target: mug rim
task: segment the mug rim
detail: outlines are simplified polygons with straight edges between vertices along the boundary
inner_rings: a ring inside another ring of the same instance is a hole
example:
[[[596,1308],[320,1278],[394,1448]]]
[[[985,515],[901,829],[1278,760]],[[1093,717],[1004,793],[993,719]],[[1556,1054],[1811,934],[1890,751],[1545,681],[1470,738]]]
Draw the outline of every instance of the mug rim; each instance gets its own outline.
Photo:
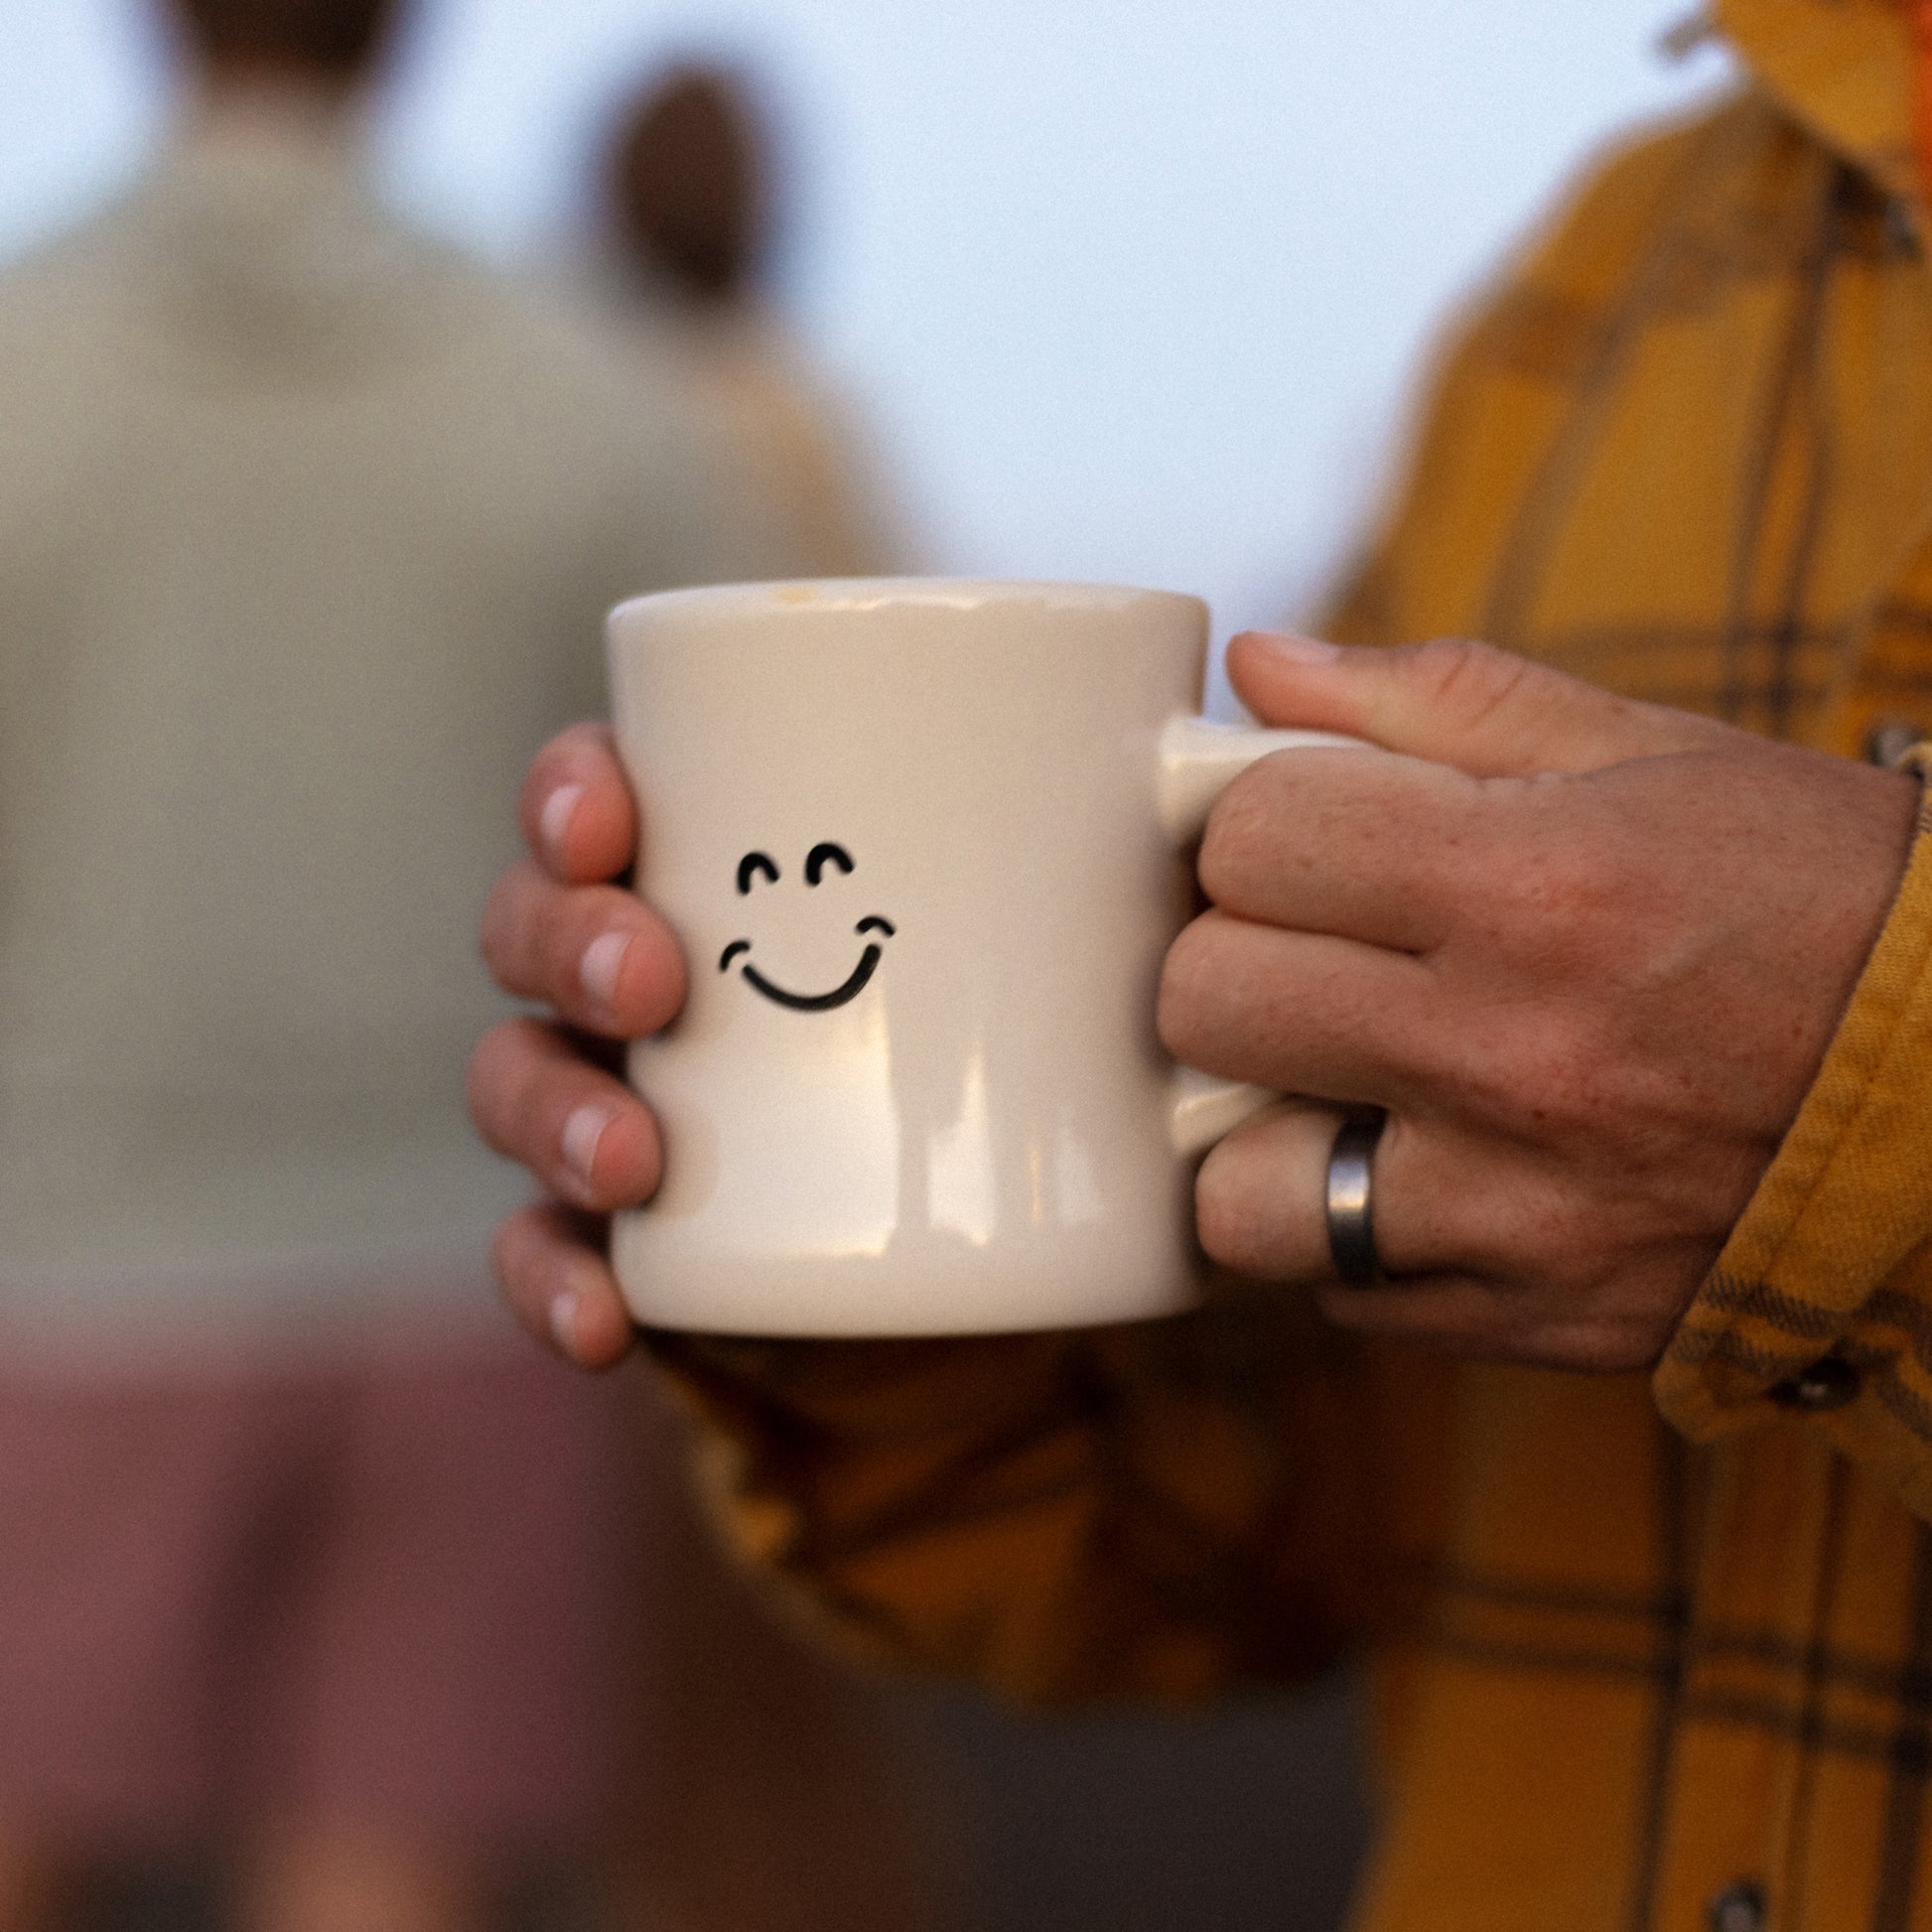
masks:
[[[736,619],[770,615],[863,615],[885,609],[927,609],[966,612],[1012,606],[1028,606],[1044,611],[1124,611],[1161,604],[1179,605],[1206,618],[1206,601],[1183,592],[1070,580],[909,576],[862,578],[784,579],[669,589],[625,600],[610,612],[611,624],[636,617]]]

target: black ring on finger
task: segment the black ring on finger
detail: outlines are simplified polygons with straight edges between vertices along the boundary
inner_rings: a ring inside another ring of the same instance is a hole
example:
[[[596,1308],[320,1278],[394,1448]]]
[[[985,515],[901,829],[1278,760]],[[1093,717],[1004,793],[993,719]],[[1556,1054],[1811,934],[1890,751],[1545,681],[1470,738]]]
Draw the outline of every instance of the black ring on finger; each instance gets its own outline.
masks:
[[[1379,1112],[1370,1117],[1347,1120],[1337,1132],[1331,1147],[1325,1181],[1325,1220],[1330,1254],[1339,1280],[1350,1289],[1376,1286],[1384,1278],[1373,1230],[1373,1156],[1386,1125],[1387,1114]]]

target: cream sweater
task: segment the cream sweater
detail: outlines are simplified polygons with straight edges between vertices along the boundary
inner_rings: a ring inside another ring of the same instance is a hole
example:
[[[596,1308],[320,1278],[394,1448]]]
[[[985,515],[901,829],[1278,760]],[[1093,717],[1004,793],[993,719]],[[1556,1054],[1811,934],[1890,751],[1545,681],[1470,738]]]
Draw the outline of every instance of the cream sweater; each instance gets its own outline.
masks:
[[[0,283],[0,1347],[83,1326],[180,1334],[191,1317],[282,1330],[444,1282],[471,1297],[487,1232],[520,1183],[474,1143],[461,1112],[464,1061],[496,1006],[475,952],[478,917],[489,881],[514,848],[513,799],[525,758],[556,724],[603,709],[599,618],[617,598],[671,584],[783,573],[786,563],[714,488],[674,411],[622,351],[389,221],[368,200],[338,137],[283,115],[229,115],[185,140],[127,204]]]

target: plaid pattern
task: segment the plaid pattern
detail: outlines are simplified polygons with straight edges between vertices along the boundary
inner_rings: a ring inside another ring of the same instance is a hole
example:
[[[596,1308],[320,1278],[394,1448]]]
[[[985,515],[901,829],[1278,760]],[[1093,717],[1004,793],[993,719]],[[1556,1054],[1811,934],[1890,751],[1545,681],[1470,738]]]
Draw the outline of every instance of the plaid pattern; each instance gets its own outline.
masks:
[[[1307,1670],[1354,1638],[1371,1639],[1390,1808],[1358,1915],[1365,1932],[1899,1931],[1932,1925],[1932,1139],[1919,1100],[1932,1048],[1932,841],[1921,839],[1895,910],[1806,1109],[1654,1381],[1440,1365],[1326,1340],[1268,1298],[1232,1297],[1197,1316],[1132,1331],[930,1344],[656,1344],[713,1426],[715,1485],[742,1546],[844,1641],[1035,1696],[1201,1695],[1225,1684]],[[1932,275],[1899,194],[1911,191],[1903,25],[1876,0],[1729,0],[1719,10],[1762,83],[1610,159],[1472,313],[1444,355],[1403,495],[1330,614],[1329,634],[1361,642],[1475,632],[1603,684],[1857,756],[1883,723],[1932,734]]]

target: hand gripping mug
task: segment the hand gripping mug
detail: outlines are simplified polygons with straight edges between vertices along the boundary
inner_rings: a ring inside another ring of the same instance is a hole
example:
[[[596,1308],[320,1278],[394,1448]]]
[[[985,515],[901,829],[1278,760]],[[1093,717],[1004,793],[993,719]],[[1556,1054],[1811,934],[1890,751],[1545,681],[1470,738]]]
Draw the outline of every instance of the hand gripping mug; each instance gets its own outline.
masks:
[[[1224,784],[1268,752],[1349,743],[1324,734],[1220,728],[1195,717],[1208,637],[1206,607],[1188,596],[1097,586],[930,580],[765,584],[671,592],[620,606],[608,624],[616,729],[644,822],[637,889],[681,934],[690,967],[690,998],[670,1030],[632,1048],[630,1077],[661,1120],[667,1166],[658,1197],[616,1223],[613,1260],[631,1312],[648,1325],[745,1335],[904,1336],[1066,1327],[1172,1314],[1193,1304],[1199,1276],[1190,1216],[1192,1161],[1268,1096],[1176,1068],[1154,1033],[1161,961],[1193,906],[1188,849]]]

